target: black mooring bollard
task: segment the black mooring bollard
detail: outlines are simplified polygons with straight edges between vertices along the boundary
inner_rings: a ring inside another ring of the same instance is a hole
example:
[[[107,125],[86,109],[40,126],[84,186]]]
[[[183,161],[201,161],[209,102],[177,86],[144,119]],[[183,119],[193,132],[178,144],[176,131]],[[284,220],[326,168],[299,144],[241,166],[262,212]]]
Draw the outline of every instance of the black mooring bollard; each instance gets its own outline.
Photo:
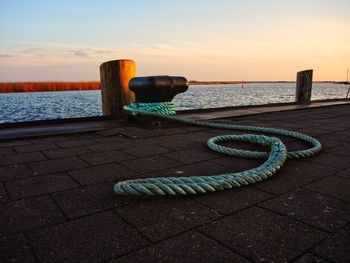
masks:
[[[177,76],[150,76],[146,77],[138,77],[132,78],[129,82],[129,89],[135,93],[135,102],[144,103],[171,102],[174,97],[178,94],[184,92],[188,89],[188,84],[186,78]],[[129,119],[130,122],[135,122],[141,124],[158,128],[162,126],[167,126],[171,123],[166,120],[158,118],[145,116],[130,116]]]
[[[178,94],[184,92],[188,89],[188,86],[186,78],[177,76],[149,76],[147,77],[138,77],[132,78],[129,82],[129,89],[135,93],[135,101],[138,102],[150,103],[155,102],[170,102]]]

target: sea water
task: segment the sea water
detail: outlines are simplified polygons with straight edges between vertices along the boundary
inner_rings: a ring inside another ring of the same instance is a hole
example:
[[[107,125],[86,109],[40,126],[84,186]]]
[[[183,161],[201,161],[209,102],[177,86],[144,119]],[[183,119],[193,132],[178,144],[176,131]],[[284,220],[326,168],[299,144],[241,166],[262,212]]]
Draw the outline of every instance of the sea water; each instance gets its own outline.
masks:
[[[16,93],[0,93],[0,123],[67,118],[98,116],[102,116],[101,94],[101,90],[89,90],[85,91],[40,92]],[[177,110],[213,108],[233,106],[252,105],[257,105],[273,103],[293,102],[295,99],[295,83],[251,83],[242,85],[222,85],[190,86],[185,93],[179,94],[173,99]],[[348,89],[348,85],[338,84],[327,82],[322,83],[313,83],[312,94],[312,100],[341,98],[345,98]]]

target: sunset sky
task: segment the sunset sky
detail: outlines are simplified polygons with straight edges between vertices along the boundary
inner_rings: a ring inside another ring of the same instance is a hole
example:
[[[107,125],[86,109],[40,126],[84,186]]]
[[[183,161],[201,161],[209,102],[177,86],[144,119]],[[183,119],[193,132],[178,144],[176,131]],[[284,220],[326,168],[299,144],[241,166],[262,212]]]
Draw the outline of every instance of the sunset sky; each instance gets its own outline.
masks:
[[[96,1],[82,0],[0,0],[0,81],[88,81],[99,80],[99,65],[105,61],[125,58],[135,60],[138,76],[153,75],[180,75],[192,80],[295,80],[297,71],[314,68],[314,80],[345,80],[347,70],[350,66],[350,0],[187,0],[100,0]]]

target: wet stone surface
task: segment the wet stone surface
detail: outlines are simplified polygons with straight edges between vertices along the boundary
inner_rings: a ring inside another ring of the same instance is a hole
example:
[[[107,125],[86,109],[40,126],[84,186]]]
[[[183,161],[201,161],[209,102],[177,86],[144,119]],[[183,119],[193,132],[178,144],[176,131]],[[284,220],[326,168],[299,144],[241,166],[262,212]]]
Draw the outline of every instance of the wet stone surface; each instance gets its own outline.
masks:
[[[325,240],[319,245],[313,249],[312,253],[324,259],[328,262],[350,262],[350,246],[349,248],[350,240],[350,228],[346,226],[346,228],[340,231],[334,235],[329,237]]]
[[[193,231],[191,231],[164,241],[148,248],[130,254],[112,262],[116,263],[123,262],[178,262],[182,261],[193,262],[208,262],[212,261],[221,262],[231,262],[244,263],[249,261],[244,259],[227,248],[200,233]],[[215,258],[211,255],[215,250]]]
[[[209,152],[205,141],[214,136],[241,132],[201,127],[168,124],[158,127],[147,127],[134,122],[100,131],[81,134],[62,135],[0,141],[0,262],[218,262],[349,262],[350,180],[350,156],[348,152],[350,133],[350,104],[266,113],[220,119],[220,122],[287,128],[317,136],[324,148],[317,156],[301,160],[287,160],[277,174],[265,181],[242,187],[203,195],[179,196],[118,196],[113,191],[114,184],[121,181],[142,178],[205,176],[239,172],[260,166],[265,160],[242,159]],[[292,150],[304,149],[307,145],[282,135],[281,140]],[[255,145],[235,142],[224,144],[240,148],[254,150],[267,150]]]
[[[127,225],[111,212],[106,212],[67,222],[57,225],[33,231],[29,233],[29,238],[40,261],[45,262],[49,261],[54,262],[100,262],[124,254],[141,247],[145,246],[147,243],[144,238],[133,229]]]
[[[332,232],[345,226],[350,219],[350,204],[346,202],[320,194],[299,189],[295,191],[292,191],[268,201],[262,203],[261,206],[280,213],[289,216],[307,224],[320,228],[326,231]]]
[[[187,197],[160,197],[156,198],[152,198],[138,203],[131,206],[124,206],[116,209],[117,213],[122,216],[125,220],[133,225],[146,236],[153,241],[157,241],[185,231],[213,220],[221,216],[214,210],[213,210],[191,200]]]
[[[230,248],[235,250],[250,259],[257,262],[261,261],[272,262],[284,262],[290,260],[294,257],[303,252],[306,246],[313,245],[321,240],[326,236],[323,232],[288,218],[260,208],[253,207],[248,209],[210,223],[198,230],[221,242]]]
[[[29,245],[26,240],[24,234],[15,234],[17,235],[6,236],[0,237],[0,262],[19,262],[32,263],[36,262],[33,254]]]

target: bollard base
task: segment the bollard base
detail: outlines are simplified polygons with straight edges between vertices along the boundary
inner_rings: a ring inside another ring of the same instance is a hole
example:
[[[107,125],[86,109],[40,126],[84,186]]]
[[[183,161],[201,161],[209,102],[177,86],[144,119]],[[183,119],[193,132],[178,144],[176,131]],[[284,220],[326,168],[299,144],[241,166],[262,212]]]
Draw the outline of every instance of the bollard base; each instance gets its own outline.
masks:
[[[159,129],[179,126],[180,125],[176,122],[171,120],[167,120],[152,116],[132,115],[127,117],[127,122],[131,124],[135,124],[142,127],[150,129]]]

